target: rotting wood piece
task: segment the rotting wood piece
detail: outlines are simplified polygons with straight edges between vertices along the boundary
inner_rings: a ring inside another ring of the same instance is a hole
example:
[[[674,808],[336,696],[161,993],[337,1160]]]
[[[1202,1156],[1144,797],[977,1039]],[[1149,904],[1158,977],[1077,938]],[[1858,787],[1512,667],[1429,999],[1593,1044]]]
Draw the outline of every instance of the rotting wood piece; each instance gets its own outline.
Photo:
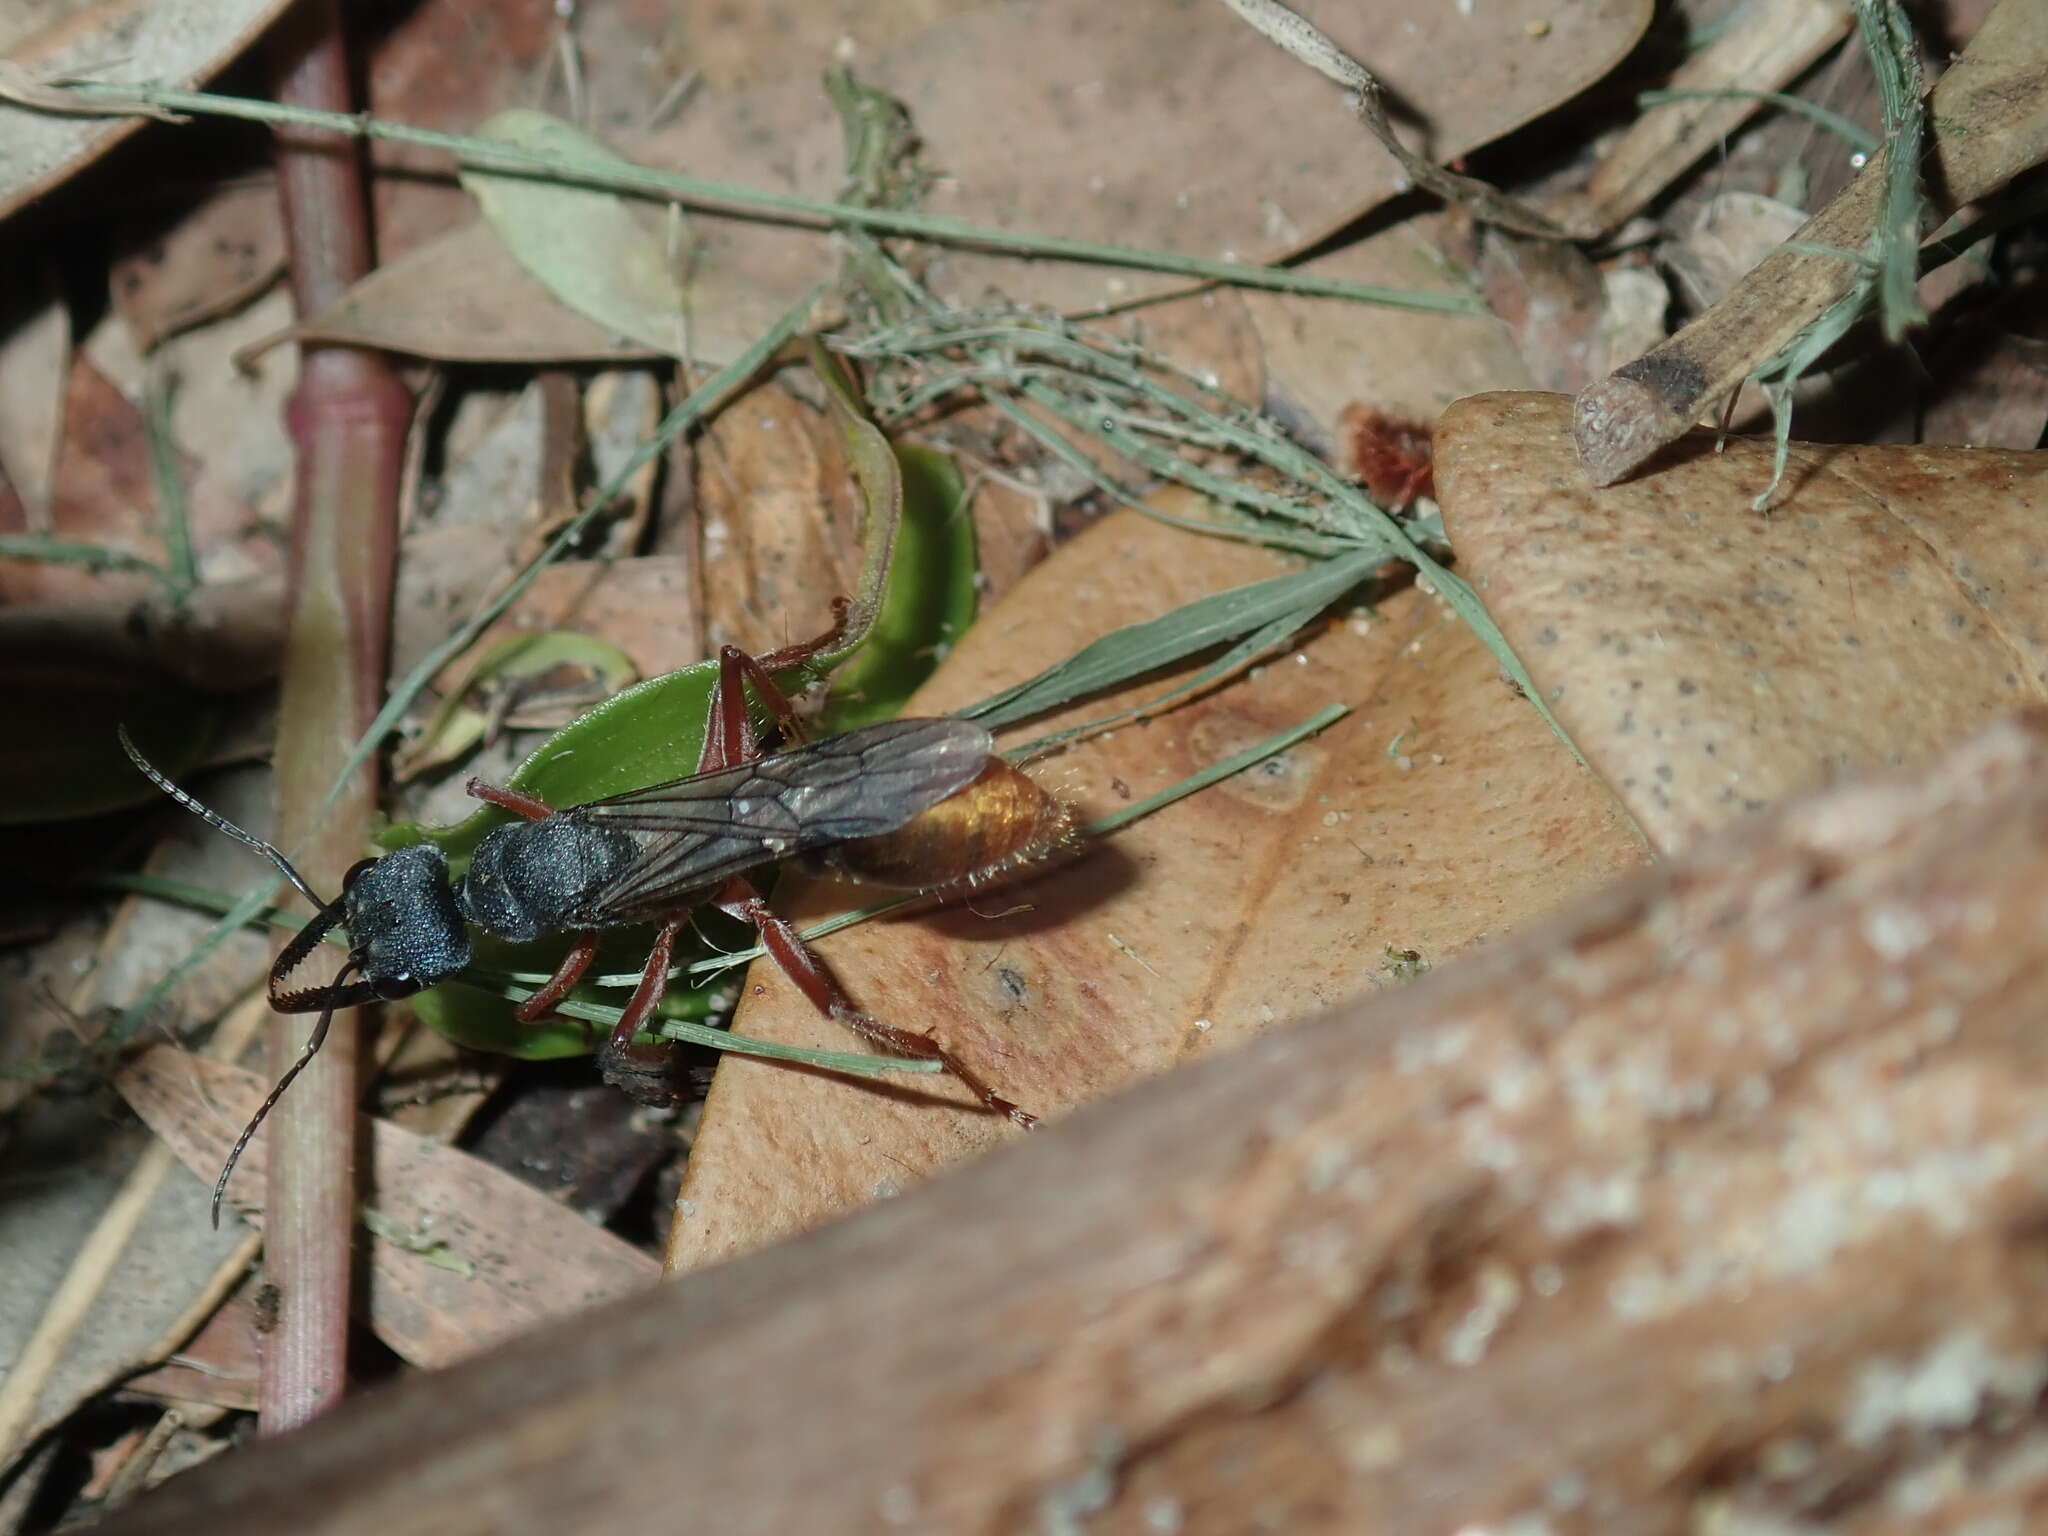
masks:
[[[1977,737],[1922,774],[1848,787],[1758,818],[1550,924],[1366,1006],[1281,1032],[1141,1088],[862,1216],[355,1404],[301,1434],[239,1452],[145,1499],[102,1531],[408,1533],[1026,1529],[1068,1520],[1094,1531],[1450,1530],[1540,1517],[1550,1531],[1677,1531],[1715,1519],[1903,1531],[1998,1515],[2024,1526],[2048,1501],[2040,1394],[2048,1371],[2048,712],[2033,711]]]

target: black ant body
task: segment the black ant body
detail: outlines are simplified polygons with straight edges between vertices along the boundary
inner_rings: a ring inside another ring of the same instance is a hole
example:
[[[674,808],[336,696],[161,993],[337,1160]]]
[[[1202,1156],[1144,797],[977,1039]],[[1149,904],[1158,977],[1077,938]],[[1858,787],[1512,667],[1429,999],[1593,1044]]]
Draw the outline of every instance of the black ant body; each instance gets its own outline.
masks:
[[[235,1163],[269,1110],[318,1051],[335,1010],[409,997],[458,973],[472,960],[468,925],[516,943],[567,930],[579,935],[551,979],[515,1010],[522,1023],[548,1015],[589,968],[604,928],[651,922],[659,924],[639,985],[598,1055],[605,1078],[645,1102],[670,1102],[665,1049],[634,1044],[664,991],[675,937],[694,908],[708,904],[757,926],[766,950],[821,1011],[890,1050],[939,1063],[991,1109],[1029,1128],[1036,1119],[992,1090],[930,1036],[881,1023],[852,1003],[790,923],[768,907],[744,871],[786,859],[859,881],[912,889],[977,883],[1054,851],[1071,839],[1071,814],[1063,804],[998,756],[984,728],[953,719],[895,720],[807,743],[767,664],[729,646],[723,649],[697,774],[557,811],[526,794],[470,781],[469,793],[522,818],[483,837],[460,880],[451,881],[445,854],[430,842],[409,846],[353,866],[334,901],[322,901],[279,850],[208,809],[152,767],[122,734],[130,758],[166,793],[222,831],[261,851],[316,908],[316,916],[282,948],[268,978],[271,1004],[283,1013],[320,1012],[305,1048],[239,1136],[214,1191],[214,1221]],[[285,981],[337,925],[349,935],[349,957],[327,985],[293,990]],[[796,746],[763,756],[744,698],[748,683]]]

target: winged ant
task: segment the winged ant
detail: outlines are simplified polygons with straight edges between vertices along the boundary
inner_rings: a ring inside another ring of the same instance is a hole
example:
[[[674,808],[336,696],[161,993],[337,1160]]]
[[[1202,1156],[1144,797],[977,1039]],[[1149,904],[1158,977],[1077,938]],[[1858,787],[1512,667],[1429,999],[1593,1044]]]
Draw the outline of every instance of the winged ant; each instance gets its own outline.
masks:
[[[521,792],[470,780],[468,793],[521,818],[484,836],[460,879],[451,880],[445,853],[429,842],[356,863],[333,901],[324,901],[278,849],[210,810],[155,769],[122,733],[129,758],[164,792],[219,830],[265,854],[317,912],[280,951],[267,979],[270,1002],[280,1013],[320,1013],[303,1050],[240,1134],[213,1189],[214,1224],[235,1165],[269,1111],[320,1049],[335,1010],[411,996],[456,974],[471,962],[470,926],[515,943],[569,930],[578,937],[550,979],[515,1010],[522,1023],[550,1014],[589,969],[602,929],[651,922],[658,925],[639,983],[597,1056],[605,1078],[644,1103],[671,1103],[666,1048],[634,1043],[665,989],[675,938],[694,909],[705,904],[755,925],[767,952],[821,1012],[888,1050],[938,1063],[992,1110],[1028,1128],[1037,1122],[928,1035],[883,1023],[855,1005],[790,923],[770,909],[745,872],[764,863],[793,861],[823,873],[906,890],[972,885],[1054,852],[1072,838],[1070,809],[996,754],[987,730],[955,719],[899,719],[807,742],[792,705],[770,676],[814,648],[798,645],[759,659],[724,646],[696,774],[559,810]],[[349,956],[327,985],[292,989],[286,981],[336,926],[349,937]],[[765,755],[745,699],[748,685],[792,746]]]

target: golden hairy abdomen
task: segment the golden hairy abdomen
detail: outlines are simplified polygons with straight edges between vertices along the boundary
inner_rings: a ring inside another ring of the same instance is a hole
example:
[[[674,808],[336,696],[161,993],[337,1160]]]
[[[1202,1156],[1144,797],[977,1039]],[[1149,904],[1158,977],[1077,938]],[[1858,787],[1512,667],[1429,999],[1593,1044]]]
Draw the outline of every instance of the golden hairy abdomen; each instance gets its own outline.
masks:
[[[922,812],[894,832],[841,842],[812,856],[815,866],[862,882],[908,888],[929,888],[982,882],[1019,865],[1046,856],[1069,842],[1073,835],[1071,810],[1022,772],[993,757],[981,775],[953,795]]]

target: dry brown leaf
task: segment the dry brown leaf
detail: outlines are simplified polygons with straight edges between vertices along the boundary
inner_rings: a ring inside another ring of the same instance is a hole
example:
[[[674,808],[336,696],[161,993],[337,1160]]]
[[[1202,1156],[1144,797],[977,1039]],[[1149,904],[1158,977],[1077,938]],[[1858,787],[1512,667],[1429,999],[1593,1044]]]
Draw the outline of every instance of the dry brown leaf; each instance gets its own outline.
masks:
[[[256,1286],[248,1285],[220,1305],[195,1336],[181,1344],[177,1353],[155,1368],[122,1382],[123,1392],[144,1394],[179,1403],[203,1403],[254,1413],[261,1366],[261,1337],[266,1325],[250,1295]]]
[[[1926,775],[1839,791],[1758,821],[1445,974],[1161,1081],[859,1218],[379,1395],[288,1439],[258,1443],[101,1527],[107,1536],[444,1536],[448,1532],[644,1533],[681,1524],[728,1533],[939,1531],[1634,1533],[1827,1530],[1871,1536],[2038,1529],[2048,1492],[2040,1451],[2048,1285],[2041,1259],[2048,993],[2048,720],[2038,714],[1966,744]]]
[[[1260,261],[1306,247],[1402,187],[1393,160],[1361,131],[1338,91],[1268,44],[1222,7],[1036,0],[965,8],[899,45],[861,52],[860,77],[904,102],[941,180],[927,208],[1015,229]],[[1464,15],[1455,6],[1355,5],[1313,18],[1376,73],[1429,130],[1428,152],[1445,159],[1465,153],[1571,97],[1618,62],[1639,37],[1651,10],[1639,0],[1598,0],[1563,8],[1544,0],[1505,0]],[[666,165],[719,168],[718,176],[747,184],[828,196],[843,174],[840,131],[805,62],[776,83],[723,102],[710,94],[635,157]],[[944,297],[971,304],[990,292],[1071,312],[1174,288],[1178,279],[949,250],[927,278]],[[1532,44],[1531,23],[1549,28]]]
[[[1701,308],[1718,302],[1735,283],[1794,233],[1807,220],[1805,210],[1756,192],[1734,190],[1708,197],[1699,204],[1685,237],[1665,243],[1658,254],[1680,280],[1693,303]]]
[[[861,517],[836,430],[820,412],[771,379],[738,398],[705,427],[696,456],[698,506],[704,542],[703,589],[711,643],[730,643],[756,654],[780,647],[828,623],[831,600],[856,590],[861,564]]]
[[[1311,244],[1401,188],[1393,161],[1359,129],[1339,92],[1272,48],[1221,7],[1050,0],[960,7],[913,32],[899,11],[932,12],[921,0],[863,8],[844,37],[862,78],[907,104],[939,180],[926,208],[1023,231],[1250,260],[1269,260]],[[1449,6],[1320,18],[1429,126],[1429,150],[1443,159],[1463,154],[1577,94],[1632,48],[1651,12],[1647,0],[1591,0],[1561,9],[1549,0],[1501,0],[1469,15]],[[402,257],[300,333],[452,359],[610,356],[612,340],[506,270],[509,257],[485,257],[474,225]],[[702,91],[677,122],[651,136],[617,138],[621,151],[648,165],[681,167],[761,190],[830,198],[842,189],[841,128],[816,80],[835,34],[804,27],[775,80],[727,95]],[[692,357],[723,362],[836,265],[836,253],[815,232],[697,213],[691,219],[694,254]],[[995,292],[1017,302],[1081,311],[1185,287],[1186,280],[1135,271],[997,256],[954,247],[932,262],[925,278],[946,299],[973,305]]]
[[[517,1180],[463,1153],[381,1121],[371,1121],[370,1201],[383,1220],[438,1253],[419,1253],[381,1236],[367,1242],[370,1324],[385,1343],[412,1364],[439,1367],[558,1316],[652,1285],[657,1267],[642,1253]],[[167,1047],[142,1052],[117,1075],[116,1083],[133,1108],[201,1179],[214,1179],[234,1137],[269,1087],[260,1076]],[[264,1138],[257,1138],[245,1153],[229,1192],[229,1203],[238,1207],[264,1187]],[[466,1274],[432,1261],[438,1256],[470,1268]]]
[[[77,77],[113,84],[147,83],[191,89],[231,61],[285,8],[284,0],[102,0],[72,8],[65,17],[25,38],[9,39],[6,62],[26,84]],[[0,105],[9,126],[0,139],[0,217],[6,216],[85,167],[145,124],[142,118],[56,115]]]
[[[2031,449],[2041,444],[2048,433],[2048,327],[2042,323],[2038,294],[2017,290],[1999,297],[1982,313],[1962,318],[1928,349],[1931,403],[1923,416],[1922,442],[1981,447]]]
[[[62,540],[98,545],[160,563],[164,557],[144,421],[139,411],[80,354],[72,353],[66,377],[55,382],[61,391],[63,427],[51,496],[49,531]],[[149,575],[90,571],[82,567],[22,560],[0,560],[0,601],[8,604],[77,599],[92,601],[129,597],[139,600],[155,592],[157,584]],[[0,486],[0,532],[21,532],[29,526],[26,509],[11,488]]]
[[[1389,415],[1432,421],[1450,401],[1475,391],[1526,386],[1529,376],[1497,320],[1489,315],[1451,316],[1324,301],[1276,293],[1246,292],[1243,297],[1256,329],[1265,369],[1264,397],[1265,407],[1302,438],[1334,448],[1340,416],[1354,402]],[[1427,290],[1451,291],[1454,286],[1437,243],[1442,220],[1431,217],[1413,221],[1305,264],[1302,270],[1319,276]]]
[[[1717,35],[1691,53],[1665,84],[1674,91],[1727,92],[1718,99],[1678,100],[1647,109],[1606,149],[1588,185],[1557,200],[1551,211],[1583,235],[1610,232],[1649,204],[1696,162],[1727,142],[1765,103],[1753,93],[1785,88],[1840,40],[1852,22],[1848,0],[1763,0],[1724,13]]]
[[[1738,438],[1716,454],[1711,434],[1692,433],[1654,473],[1614,489],[1587,489],[1570,440],[1571,401],[1559,395],[1494,394],[1461,401],[1444,415],[1436,436],[1437,482],[1447,525],[1466,571],[1572,737],[1660,849],[1672,851],[1735,816],[1850,771],[1918,760],[1998,715],[2043,697],[2048,680],[2048,534],[2048,457],[2037,452],[1793,444],[1783,500],[1767,515],[1751,510],[1751,499],[1771,481],[1771,445]]]
[[[1389,983],[1392,951],[1416,950],[1431,964],[1516,927],[1644,857],[1603,793],[1500,680],[1492,658],[1432,599],[1397,597],[1377,619],[1335,622],[1261,674],[1146,726],[1124,727],[1036,770],[1092,818],[1239,750],[1335,701],[1354,706],[1350,718],[1244,775],[1127,829],[1053,874],[922,917],[867,925],[820,946],[855,998],[888,1022],[931,1031],[1004,1092],[1038,1112],[1060,1112],[1180,1061]],[[1011,1136],[1005,1123],[965,1107],[943,1079],[880,1087],[728,1058],[720,1068],[686,1174],[670,1263],[688,1269],[753,1248],[880,1196]],[[1284,568],[1277,557],[1230,542],[1198,539],[1124,512],[1065,546],[979,621],[910,711],[953,709],[1073,652],[1106,630]],[[820,1019],[777,971],[755,968],[734,1027],[743,1033],[847,1048],[845,1031]],[[801,915],[828,911],[843,887],[780,898]],[[1162,692],[1157,680],[1125,702]]]
[[[562,305],[512,257],[488,226],[479,221],[422,245],[373,271],[329,308],[258,343],[263,348],[293,339],[368,345],[448,361],[527,362],[640,359],[654,354],[607,334],[593,322]]]
[[[22,506],[26,529],[46,535],[52,530],[52,493],[57,472],[72,347],[70,308],[56,281],[56,272],[45,262],[19,280],[7,298],[0,339],[0,470]]]
[[[693,603],[686,560],[678,556],[651,556],[615,561],[559,564],[544,570],[515,606],[480,637],[476,645],[443,674],[443,680],[465,674],[476,655],[486,654],[494,644],[524,634],[550,630],[571,630],[615,645],[630,658],[643,678],[673,670],[701,660],[689,611]]]
[[[1488,311],[1505,326],[1532,384],[1539,388],[1571,390],[1590,382],[1606,355],[1603,337],[1607,295],[1598,269],[1579,247],[1559,241],[1534,239],[1499,229],[1477,229],[1477,253],[1473,262],[1474,276],[1485,297]]]
[[[1847,188],[1737,284],[1720,302],[1690,322],[1671,339],[1579,394],[1573,431],[1585,471],[1597,484],[1613,484],[1647,462],[1662,446],[1674,442],[1861,280],[1862,268],[1833,253],[1864,248],[1882,213],[1886,159],[1881,152],[1867,163]],[[1927,216],[1952,213],[1995,192],[2048,157],[2048,93],[2038,88],[2048,65],[2048,7],[2035,0],[2001,0],[1928,96]]]

